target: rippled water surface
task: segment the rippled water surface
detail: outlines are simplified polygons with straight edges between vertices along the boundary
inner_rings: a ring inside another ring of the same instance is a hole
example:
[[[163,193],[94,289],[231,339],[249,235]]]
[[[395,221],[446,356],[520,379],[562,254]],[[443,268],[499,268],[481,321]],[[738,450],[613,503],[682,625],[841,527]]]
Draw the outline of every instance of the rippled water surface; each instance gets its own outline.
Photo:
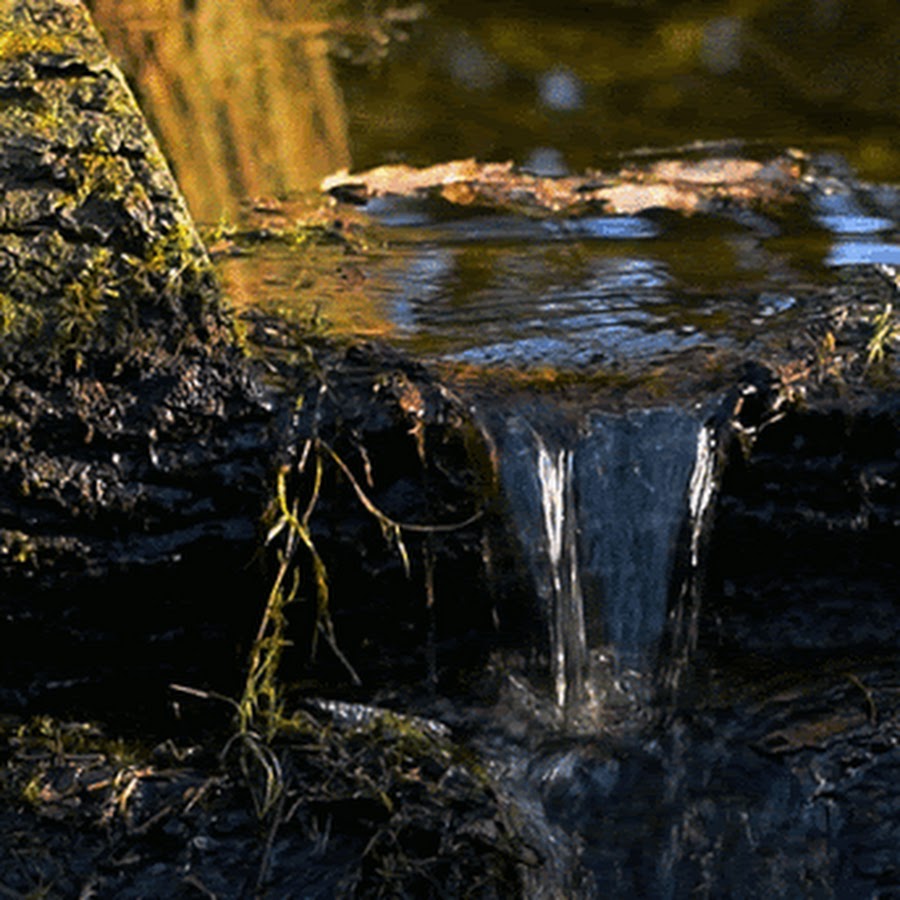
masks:
[[[226,278],[260,284],[256,302],[320,317],[339,331],[386,338],[414,353],[482,366],[499,364],[529,367],[589,367],[644,360],[703,346],[720,349],[743,346],[758,333],[800,328],[820,311],[816,298],[837,277],[842,266],[874,263],[897,264],[900,253],[895,196],[876,212],[863,215],[849,202],[823,202],[823,210],[787,224],[762,219],[748,224],[699,218],[684,221],[675,216],[618,216],[539,220],[488,212],[447,218],[426,203],[378,201],[370,211],[377,240],[367,252],[338,259],[339,270],[322,272],[315,290],[304,292],[301,287],[310,267],[305,255],[282,245],[255,249],[250,255],[222,263]]]
[[[797,145],[810,152],[840,152],[861,176],[883,182],[900,179],[897,20],[886,4],[815,0],[808,3],[722,3],[703,11],[688,3],[556,3],[510,0],[492,4],[260,2],[139,4],[93,0],[94,13],[119,54],[201,222],[236,223],[249,200],[289,201],[314,188],[327,173],[397,161],[421,165],[457,158],[510,161],[546,177],[620,165],[620,155],[642,147],[674,147],[728,139],[731,152],[747,156]],[[784,222],[748,214],[740,222],[655,215],[536,219],[404,199],[374,199],[367,207],[366,251],[344,257],[270,244],[253,248],[252,257],[222,263],[234,302],[311,318],[341,333],[385,337],[412,351],[474,365],[563,366],[606,365],[709,345],[725,347],[746,341],[761,324],[803,324],[808,286],[827,283],[842,265],[900,262],[897,192],[888,186],[866,192],[822,191],[805,214]]]

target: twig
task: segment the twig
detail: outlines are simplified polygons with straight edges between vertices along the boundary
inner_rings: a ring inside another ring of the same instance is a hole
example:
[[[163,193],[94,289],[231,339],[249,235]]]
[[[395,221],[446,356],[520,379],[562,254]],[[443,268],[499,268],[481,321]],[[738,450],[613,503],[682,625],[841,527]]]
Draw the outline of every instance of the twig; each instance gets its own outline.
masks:
[[[188,814],[207,792],[211,786],[222,781],[221,776],[213,776],[209,777],[193,794],[185,806],[183,812],[184,814]]]
[[[147,832],[155,825],[167,816],[174,812],[175,808],[175,804],[168,804],[140,824],[129,829],[130,835],[141,835]]]
[[[202,893],[209,900],[218,900],[218,896],[204,885],[196,875],[192,874],[188,874],[182,879],[182,883],[193,887]]]
[[[479,520],[483,514],[483,510],[479,510],[468,518],[457,523],[447,524],[431,524],[427,525],[399,522],[382,511],[367,495],[352,472],[342,458],[325,442],[319,439],[318,443],[331,457],[348,479],[363,507],[380,521],[394,529],[416,533],[447,533],[459,530],[468,526]]]
[[[201,699],[210,700],[223,701],[238,710],[239,706],[233,698],[211,691],[205,691],[188,686],[172,683],[168,686],[171,690]]]
[[[846,673],[846,678],[863,693],[866,701],[869,721],[873,724],[877,723],[877,717],[878,713],[876,704],[871,690],[853,673]]]

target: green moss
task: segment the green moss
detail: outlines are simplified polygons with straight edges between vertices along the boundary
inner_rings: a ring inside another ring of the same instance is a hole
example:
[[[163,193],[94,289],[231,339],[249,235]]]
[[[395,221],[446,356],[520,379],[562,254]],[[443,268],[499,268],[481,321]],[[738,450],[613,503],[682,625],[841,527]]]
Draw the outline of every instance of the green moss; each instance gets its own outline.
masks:
[[[0,293],[0,337],[6,337],[14,333],[16,328],[17,323],[20,319],[20,312],[19,305],[6,294]]]
[[[144,255],[143,265],[151,279],[156,281],[163,279],[163,293],[180,295],[198,286],[212,271],[211,263],[203,250],[198,236],[192,227],[184,223],[178,223],[170,228],[162,237],[150,243]]]
[[[105,248],[97,248],[86,264],[79,278],[66,286],[57,308],[56,347],[62,351],[73,350],[79,355],[93,340],[107,307],[107,301],[117,296],[117,291],[110,281],[110,268],[111,252]]]
[[[43,322],[43,318],[38,310],[13,298],[7,294],[0,292],[0,340],[22,341],[39,333]]]
[[[39,96],[7,106],[2,111],[0,120],[5,130],[31,134],[55,143],[61,143],[60,134],[65,125],[60,112],[59,104],[44,97]]]
[[[36,756],[42,752],[58,758],[74,755],[99,754],[115,765],[129,765],[142,760],[148,751],[120,737],[110,738],[99,725],[91,722],[73,721],[63,721],[48,715],[39,715],[15,726],[13,734],[8,735],[10,742],[20,750]]]
[[[37,54],[58,54],[64,52],[67,43],[59,35],[51,34],[33,34],[20,29],[5,29],[0,31],[0,61],[6,61],[18,59]]]
[[[76,198],[80,204],[92,196],[115,200],[121,199],[130,189],[133,176],[131,167],[127,160],[120,156],[100,152],[80,153],[77,158],[77,165],[73,167],[73,176],[78,183]]]

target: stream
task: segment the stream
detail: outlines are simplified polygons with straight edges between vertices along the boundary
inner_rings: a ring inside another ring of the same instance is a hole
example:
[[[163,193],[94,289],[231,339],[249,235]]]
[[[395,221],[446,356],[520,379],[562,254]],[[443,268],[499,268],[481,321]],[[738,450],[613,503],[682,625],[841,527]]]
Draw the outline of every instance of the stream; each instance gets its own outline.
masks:
[[[500,641],[484,663],[455,650],[483,682],[443,694],[418,683],[376,683],[364,699],[443,722],[474,751],[553,858],[528,884],[532,897],[900,897],[900,613],[897,586],[900,408],[889,389],[853,405],[782,410],[773,400],[760,420],[746,411],[772,387],[752,367],[759,358],[784,366],[865,312],[867,324],[897,292],[900,245],[900,124],[896,106],[898,26],[894,12],[842,2],[719,4],[715,16],[685,4],[460,3],[367,5],[367,14],[279,4],[162,4],[150,20],[127,11],[129,4],[95,0],[91,7],[156,128],[198,218],[229,245],[215,259],[227,293],[239,314],[284,319],[338,337],[378,341],[438,371],[475,420],[491,455],[497,489],[491,521],[504,570],[461,588],[479,599],[510,584],[535,613],[525,644]],[[434,190],[330,206],[327,233],[283,230],[310,208],[309,194],[329,172],[397,162],[422,165],[469,157],[513,162],[546,178],[653,159],[769,158],[799,146],[809,167],[801,203],[788,209],[729,205],[691,217],[669,209],[566,215],[452,202]],[[433,673],[457,664],[439,645]]]

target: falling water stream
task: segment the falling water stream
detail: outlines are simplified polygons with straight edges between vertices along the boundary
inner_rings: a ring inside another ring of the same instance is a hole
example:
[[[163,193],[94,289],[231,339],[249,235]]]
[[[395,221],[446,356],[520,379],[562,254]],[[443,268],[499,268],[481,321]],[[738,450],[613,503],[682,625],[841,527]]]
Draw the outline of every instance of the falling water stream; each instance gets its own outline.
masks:
[[[618,676],[652,677],[668,623],[682,619],[691,593],[691,580],[699,564],[703,530],[716,482],[715,434],[700,410],[665,407],[616,414],[585,412],[573,423],[558,408],[532,406],[530,411],[507,415],[495,431],[504,496],[547,621],[555,695],[561,707],[587,699],[591,651],[612,658]]]

